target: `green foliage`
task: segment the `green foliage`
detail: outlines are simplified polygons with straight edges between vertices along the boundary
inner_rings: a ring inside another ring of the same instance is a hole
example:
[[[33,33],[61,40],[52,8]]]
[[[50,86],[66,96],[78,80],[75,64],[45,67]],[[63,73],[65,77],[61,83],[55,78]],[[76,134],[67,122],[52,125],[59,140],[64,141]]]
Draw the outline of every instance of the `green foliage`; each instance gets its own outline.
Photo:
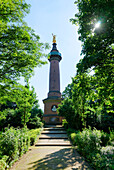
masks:
[[[110,137],[110,135],[109,134],[102,131],[101,132],[101,146],[106,146],[108,144]]]
[[[73,143],[73,145],[76,145],[76,140],[75,139],[77,134],[75,132],[70,134],[72,135],[70,137]]]
[[[37,139],[38,135],[40,135],[41,131],[40,127],[39,129],[31,129],[29,132],[30,140],[30,144],[31,146],[35,144],[35,142]]]
[[[64,91],[62,93],[62,98],[64,99],[68,98],[71,99],[72,97],[72,91],[73,83],[69,84],[68,84]]]
[[[112,43],[113,45],[113,36],[112,36],[114,32],[113,25],[113,17],[114,9],[112,8],[113,2],[112,0],[106,1],[108,0],[98,0],[100,1],[94,0],[78,0],[74,3],[76,3],[78,8],[78,12],[75,14],[75,18],[70,20],[75,24],[79,24],[79,28],[78,32],[80,36],[79,37],[79,41],[80,39],[83,43],[82,48],[82,53],[84,56],[81,63],[78,64],[78,67],[79,71],[83,71],[93,66],[101,68],[103,70],[109,70],[112,68],[113,52]],[[97,22],[101,22],[100,27],[96,28],[95,25]]]
[[[103,132],[103,131],[98,130],[94,129],[92,131],[90,127],[89,129],[85,128],[82,132],[72,132],[70,135],[71,139],[73,143],[73,144],[77,146],[78,150],[91,164],[92,167],[96,169],[111,169],[113,166],[113,154],[114,148],[111,146],[107,146],[107,144],[109,141],[109,135]],[[104,146],[106,147],[101,147]]]
[[[1,147],[0,149],[2,153],[2,155],[6,155],[10,157],[11,160],[17,159],[19,155],[18,148],[18,141],[16,137],[16,133],[15,129],[11,128],[9,129],[8,129],[3,133],[2,134],[2,140],[0,141]]]
[[[88,102],[93,96],[93,92],[94,93],[91,86],[91,76],[90,76],[85,73],[81,74],[77,74],[73,79],[73,85],[72,92],[73,90],[72,97],[73,105],[75,109],[75,113],[80,115],[83,126],[86,127],[86,121],[85,121],[87,114],[86,114]]]
[[[0,169],[3,170],[7,169],[9,166],[7,165],[7,161],[9,157],[9,156],[4,155],[2,158],[1,160],[0,158]],[[0,154],[0,156],[1,156],[1,155]]]
[[[113,19],[112,21],[113,16],[112,1],[102,0],[96,1],[98,0],[78,0],[74,3],[77,4],[78,10],[77,14],[76,14],[74,19],[70,19],[74,24],[78,23],[79,27],[78,34],[79,32],[79,38],[82,42],[82,53],[84,56],[84,58],[80,60],[77,66],[77,71],[76,76],[72,79],[72,83],[67,86],[63,92],[63,99],[62,106],[60,106],[59,113],[66,118],[67,121],[72,128],[80,129],[84,127],[88,127],[91,126],[92,128],[96,127],[97,129],[101,129],[109,133],[109,128],[112,129],[114,128],[114,105],[113,98],[114,100],[113,93],[114,95],[113,74],[114,70],[113,65],[113,40],[112,36],[114,31],[113,28]],[[96,29],[95,24],[100,20],[100,27]],[[94,71],[93,75],[90,75],[91,71]],[[76,126],[79,122],[79,124],[76,128]]]
[[[66,119],[63,119],[62,122],[62,126],[66,129],[68,129],[68,123]]]
[[[0,81],[4,80],[5,79],[16,79],[21,76],[28,77],[32,74],[34,67],[39,66],[45,63],[41,58],[45,55],[42,53],[43,49],[48,48],[48,45],[39,42],[40,37],[34,33],[34,31],[29,27],[27,25],[23,20],[23,16],[29,11],[29,6],[25,1],[25,0],[21,1],[19,0],[13,1],[8,2],[7,0],[2,0],[0,1],[2,13],[0,20],[1,22],[0,44],[1,51],[0,56],[1,60],[0,65]]]
[[[91,165],[97,169],[97,170],[101,169],[100,170],[104,169],[105,170],[109,169],[113,169],[114,165],[114,160],[113,162],[114,158],[114,148],[110,146],[105,146],[107,147],[102,147],[101,152],[99,153],[94,154],[93,152],[91,160]]]
[[[0,4],[1,18],[0,18],[2,22],[6,22],[15,21],[22,19],[29,11],[30,4],[29,6],[25,1],[26,0],[16,0],[12,2],[11,0],[0,0]]]
[[[100,147],[101,141],[101,135],[100,131],[99,131],[95,129],[92,131],[90,127],[89,129],[85,129],[81,132],[78,133],[75,138],[75,142],[78,146],[78,150],[85,156],[86,156],[86,154],[94,152],[99,151],[101,146]]]
[[[27,126],[29,129],[40,128],[43,126],[42,120],[43,112],[40,108],[39,110],[39,105],[37,104],[37,100],[34,104],[34,106],[33,106],[31,111],[31,115],[28,122],[27,121]]]
[[[114,32],[113,25],[113,18],[114,8],[112,8],[113,4],[112,0],[78,0],[74,3],[77,4],[78,10],[77,14],[75,14],[75,18],[70,20],[75,24],[79,24],[79,28],[78,32],[79,34],[79,38],[82,42],[82,50],[81,54],[85,57],[81,59],[77,65],[77,71],[76,76],[72,79],[72,83],[66,87],[63,93],[63,97],[64,99],[58,109],[59,114],[63,116],[67,121],[70,128],[81,129],[81,131],[83,127],[87,127],[81,132],[73,133],[70,135],[74,145],[77,145],[79,151],[91,164],[95,169],[113,169],[113,147],[111,146],[108,147],[107,145],[113,145],[114,133],[113,135],[114,121],[114,96],[113,98],[114,91],[114,87],[113,80],[114,82],[113,74],[114,70],[113,63],[113,36]],[[100,22],[100,28],[95,27],[96,22]],[[91,71],[94,71],[92,76]],[[101,130],[95,130],[99,128]],[[69,133],[72,131],[71,129]],[[108,134],[104,132],[110,133]],[[88,127],[91,126],[91,128]]]
[[[112,142],[114,139],[114,130],[113,130],[111,131],[110,132],[110,138]]]
[[[34,106],[32,107],[31,114],[31,118],[33,118],[37,116],[41,118],[41,120],[43,116],[43,112],[39,107],[39,105],[37,99],[34,103]]]
[[[39,128],[43,126],[43,123],[42,123],[40,118],[38,117],[34,117],[36,118],[30,118],[28,124],[27,122],[27,126],[30,130],[31,129]]]
[[[100,81],[100,78],[98,82],[98,77],[95,76],[97,75],[90,75],[88,71],[88,73],[77,73],[77,74],[72,80],[71,86],[68,85],[68,89],[70,88],[71,95],[69,100],[69,90],[65,91],[64,92],[64,96],[66,96],[62,102],[62,105],[60,105],[58,111],[60,115],[64,116],[70,126],[70,127],[81,130],[83,127],[87,127],[91,126],[92,128],[96,127],[97,129],[101,129],[107,132],[109,132],[109,128],[113,129],[114,125],[113,123],[114,119],[113,108],[113,94],[110,88],[104,89],[104,87],[101,87]],[[102,84],[104,83],[103,81]]]
[[[7,163],[7,164],[11,166],[19,157],[20,156],[27,151],[28,151],[28,147],[30,146],[30,140],[27,128],[26,127],[21,130],[19,129],[15,129],[11,127],[10,129],[6,128],[5,131],[6,132],[2,132],[0,142],[0,149],[1,153],[0,154],[2,155],[0,155],[3,161],[3,159],[4,155],[8,156]]]
[[[17,106],[19,110],[21,113],[21,120],[23,125],[25,125],[29,120],[30,114],[31,116],[30,112],[32,108],[33,104],[35,100],[34,93],[34,89],[30,90],[29,91],[29,87],[20,86],[15,88],[17,89],[13,91],[15,95],[15,93],[16,93],[15,97]],[[21,94],[20,92],[21,90]]]
[[[7,100],[5,104],[1,105],[1,109],[0,113],[5,115],[5,119],[4,117],[1,117],[0,123],[1,127],[1,129],[8,126],[8,124],[11,126],[18,127],[18,126],[22,127],[23,126],[28,122],[28,126],[31,128],[41,127],[42,125],[41,121],[42,113],[41,109],[39,109],[38,100],[36,99],[37,97],[35,91],[34,93],[34,88],[32,88],[30,89],[29,85],[25,86],[23,86],[19,84],[15,83],[16,84],[12,85],[11,93],[9,94],[11,98],[8,99],[7,97]],[[8,95],[6,96],[8,97]]]
[[[5,109],[3,109],[3,105],[7,106],[7,102],[11,102],[9,103],[15,102],[19,108],[21,113],[22,113],[21,118],[24,125],[28,120],[29,115],[30,117],[30,111],[32,106],[31,104],[33,97],[32,99],[31,91],[17,83],[21,76],[22,77],[23,77],[26,82],[27,83],[28,83],[28,79],[33,75],[34,69],[36,66],[40,66],[46,63],[44,51],[49,48],[48,44],[46,42],[45,44],[40,42],[40,36],[36,35],[34,30],[27,26],[27,23],[24,22],[23,18],[29,11],[30,4],[29,6],[25,1],[26,0],[17,0],[13,1],[9,0],[0,0],[0,9],[1,13],[0,18],[0,29],[1,27],[0,36],[0,118],[1,120],[5,119],[9,110]]]
[[[65,118],[68,123],[68,126],[76,129],[80,129],[81,127],[81,122],[80,115],[77,113],[76,115],[75,112],[72,101],[72,100],[67,98],[65,99],[64,99],[60,105],[59,105],[57,110],[60,116],[66,117]]]
[[[41,131],[41,129],[37,129],[31,130],[30,131],[25,127],[21,129],[15,129],[12,127],[8,129],[7,127],[5,130],[5,132],[1,132],[0,137],[0,169],[5,169],[5,168],[10,166],[21,156],[28,151],[29,146],[32,145],[33,145]]]
[[[109,130],[110,138],[109,136],[110,140],[109,142],[113,147],[114,145],[114,130]]]
[[[42,60],[41,59],[44,55],[42,52],[45,47],[44,44],[40,43],[39,40],[39,36],[35,35],[34,31],[26,25],[23,24],[19,26],[11,25],[13,26],[8,25],[2,34],[0,35],[1,39],[1,51],[0,56],[1,60],[0,67],[1,65],[0,72],[0,80],[6,79],[16,79],[20,77],[21,76],[25,76],[23,77],[28,78],[32,75],[33,71],[33,70],[37,65],[40,66],[43,64],[45,64],[46,63]]]
[[[74,116],[74,112],[75,113],[73,108],[72,105],[72,101],[70,99],[66,98],[66,99],[62,101],[61,105],[59,105],[57,110],[59,114],[59,115],[64,117],[65,116],[67,122],[70,124],[70,123],[73,119],[72,120],[72,116]]]

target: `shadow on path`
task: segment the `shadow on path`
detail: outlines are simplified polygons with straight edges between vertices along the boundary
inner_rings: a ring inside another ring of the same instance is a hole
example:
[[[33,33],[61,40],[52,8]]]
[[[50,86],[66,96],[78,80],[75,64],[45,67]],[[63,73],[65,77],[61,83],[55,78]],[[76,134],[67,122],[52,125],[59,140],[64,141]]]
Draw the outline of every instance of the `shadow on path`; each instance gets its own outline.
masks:
[[[32,170],[60,170],[67,169],[71,170],[70,169],[74,170],[78,169],[79,170],[83,170],[92,169],[89,166],[76,151],[71,148],[59,148],[59,150],[55,152],[49,154],[47,153],[44,158],[42,158],[36,161],[29,163],[29,168],[27,169]],[[44,147],[42,150],[39,150],[43,152]],[[53,151],[53,148],[52,149]]]

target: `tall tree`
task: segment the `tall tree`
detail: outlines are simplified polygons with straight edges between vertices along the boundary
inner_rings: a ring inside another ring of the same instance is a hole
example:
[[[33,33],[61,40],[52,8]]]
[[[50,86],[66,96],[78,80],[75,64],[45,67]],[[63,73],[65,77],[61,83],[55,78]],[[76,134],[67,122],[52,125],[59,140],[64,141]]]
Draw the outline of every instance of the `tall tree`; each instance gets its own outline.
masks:
[[[114,31],[114,19],[113,15],[114,11],[114,8],[112,8],[113,4],[113,0],[76,0],[75,3],[76,5],[77,3],[78,11],[75,15],[75,18],[70,20],[75,24],[79,24],[78,34],[79,32],[79,40],[81,40],[82,44],[82,53],[84,56],[82,60],[77,64],[77,74],[79,74],[83,72],[85,72],[90,68],[94,70],[95,72],[94,76],[96,81],[96,83],[95,90],[97,91],[97,95],[99,102],[100,100],[99,106],[101,110],[102,123],[103,125],[103,119],[107,117],[110,119],[110,121],[107,119],[110,123],[109,124],[111,125],[111,119],[114,119],[113,103],[112,102],[113,98],[114,78],[113,74],[114,72],[113,53],[114,49],[113,39]],[[106,125],[106,120],[104,124]]]
[[[79,24],[79,31],[78,29],[79,36],[79,40],[81,40],[83,44],[82,47],[82,53],[84,57],[80,63],[78,63],[78,71],[84,71],[94,66],[96,68],[101,68],[106,72],[111,70],[113,66],[112,67],[113,57],[113,37],[114,31],[113,18],[114,8],[112,8],[113,4],[113,0],[78,0],[74,2],[77,4],[78,9],[78,13],[75,14],[75,18],[70,20],[75,24]]]
[[[42,59],[44,55],[43,50],[49,46],[40,42],[40,37],[34,33],[34,30],[33,30],[29,27],[27,25],[23,20],[24,15],[28,13],[29,11],[29,5],[24,1],[26,0],[17,0],[13,1],[5,0],[0,0],[0,8],[1,12],[0,19],[1,28],[0,37],[0,81],[1,81],[5,79],[14,79],[12,80],[19,78],[20,76],[24,76],[26,78],[30,77],[33,72],[34,67],[39,66],[47,62]]]
[[[24,86],[18,83],[15,83],[14,85],[13,83],[11,89],[9,89],[9,93],[7,95],[6,102],[1,105],[0,114],[0,128],[4,128],[4,127],[8,126],[8,124],[15,127],[19,126],[23,127],[22,126],[26,125],[26,123],[30,121],[29,119],[31,118],[31,122],[32,120],[37,128],[36,123],[38,124],[39,123],[40,125],[42,113],[40,109],[39,108],[37,97],[33,87],[31,88],[30,89],[29,85]],[[38,123],[36,122],[39,121]],[[37,119],[34,119],[35,118]]]
[[[40,42],[40,37],[34,33],[36,32],[29,27],[28,27],[26,22],[24,22],[23,18],[29,11],[30,7],[31,6],[27,4],[25,0],[0,0],[0,53],[0,110],[2,113],[2,108],[3,104],[6,104],[8,100],[12,101],[11,97],[12,95],[12,89],[14,84],[22,77],[27,81],[32,75],[35,67],[46,63],[46,61],[44,51],[46,49],[48,49],[48,45],[46,42],[45,44]],[[5,114],[1,114],[0,117],[4,118]]]

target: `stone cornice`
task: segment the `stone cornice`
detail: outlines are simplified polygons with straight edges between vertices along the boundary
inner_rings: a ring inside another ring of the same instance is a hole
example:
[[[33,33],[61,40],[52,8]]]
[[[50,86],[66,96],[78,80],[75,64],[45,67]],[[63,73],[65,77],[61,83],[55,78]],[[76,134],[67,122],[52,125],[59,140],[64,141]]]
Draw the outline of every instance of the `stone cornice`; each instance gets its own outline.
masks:
[[[61,102],[62,98],[47,98],[43,100],[43,103],[54,102],[59,102],[57,103]]]

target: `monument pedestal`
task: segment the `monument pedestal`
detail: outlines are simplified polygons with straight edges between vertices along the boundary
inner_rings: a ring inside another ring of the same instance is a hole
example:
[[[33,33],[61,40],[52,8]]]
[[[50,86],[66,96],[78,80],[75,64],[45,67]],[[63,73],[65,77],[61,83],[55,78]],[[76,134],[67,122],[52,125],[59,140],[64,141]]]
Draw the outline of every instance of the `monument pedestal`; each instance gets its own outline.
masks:
[[[57,110],[58,106],[61,102],[61,98],[59,99],[54,99],[48,98],[43,100],[44,106],[44,112],[43,119],[45,122],[45,124],[61,124],[62,122],[62,117],[58,115]]]

